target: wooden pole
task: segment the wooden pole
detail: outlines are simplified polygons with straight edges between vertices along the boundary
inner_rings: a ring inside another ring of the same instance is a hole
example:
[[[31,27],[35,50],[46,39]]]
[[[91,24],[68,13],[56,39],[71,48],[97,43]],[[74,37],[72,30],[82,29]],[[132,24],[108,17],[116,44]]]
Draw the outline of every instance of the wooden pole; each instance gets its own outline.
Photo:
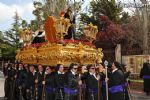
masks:
[[[98,82],[98,100],[100,100],[100,75],[97,77],[99,77]]]
[[[105,60],[104,64],[106,69],[106,100],[108,100],[108,79],[107,81],[108,77],[108,71],[107,73],[108,65],[108,61]]]

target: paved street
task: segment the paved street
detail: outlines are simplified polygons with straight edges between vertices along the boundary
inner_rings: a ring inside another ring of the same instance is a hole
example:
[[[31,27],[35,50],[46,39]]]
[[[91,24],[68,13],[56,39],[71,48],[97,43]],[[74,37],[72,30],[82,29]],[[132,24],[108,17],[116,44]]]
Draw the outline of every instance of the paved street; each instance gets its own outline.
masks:
[[[132,100],[150,100],[150,96],[146,96],[145,93],[144,93],[141,91],[136,91],[132,90],[131,92],[132,96]]]

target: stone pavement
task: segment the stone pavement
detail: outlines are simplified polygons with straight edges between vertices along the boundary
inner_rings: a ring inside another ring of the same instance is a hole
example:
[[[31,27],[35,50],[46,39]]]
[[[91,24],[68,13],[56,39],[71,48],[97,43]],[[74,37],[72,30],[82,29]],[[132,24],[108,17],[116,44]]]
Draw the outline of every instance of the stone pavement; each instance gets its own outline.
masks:
[[[131,92],[132,98],[130,99],[135,100],[150,100],[150,94],[148,97],[143,91],[139,91],[131,90]]]

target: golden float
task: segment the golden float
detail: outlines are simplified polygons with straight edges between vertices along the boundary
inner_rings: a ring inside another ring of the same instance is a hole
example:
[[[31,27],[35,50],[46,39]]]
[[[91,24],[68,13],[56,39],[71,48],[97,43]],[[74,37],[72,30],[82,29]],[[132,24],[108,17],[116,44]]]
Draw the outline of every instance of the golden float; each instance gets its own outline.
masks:
[[[61,18],[57,19],[51,16],[49,16],[46,21],[44,28],[45,26],[46,37],[48,41],[47,43],[38,44],[34,45],[31,45],[29,44],[18,50],[17,51],[16,60],[22,62],[22,63],[33,64],[41,64],[46,65],[55,66],[58,64],[62,64],[66,66],[67,66],[71,63],[86,64],[90,64],[101,63],[103,55],[102,50],[101,48],[96,49],[89,41],[89,43],[80,41],[73,40],[65,41],[63,37],[67,34],[68,29],[70,25],[70,23],[68,19]],[[91,24],[85,27],[85,31],[87,32],[87,36],[90,41],[96,38],[97,27]],[[26,36],[28,32],[24,32],[24,34],[21,38],[26,38],[25,34]],[[28,42],[32,40],[26,39],[22,39],[27,41],[24,42],[26,43],[30,43]]]

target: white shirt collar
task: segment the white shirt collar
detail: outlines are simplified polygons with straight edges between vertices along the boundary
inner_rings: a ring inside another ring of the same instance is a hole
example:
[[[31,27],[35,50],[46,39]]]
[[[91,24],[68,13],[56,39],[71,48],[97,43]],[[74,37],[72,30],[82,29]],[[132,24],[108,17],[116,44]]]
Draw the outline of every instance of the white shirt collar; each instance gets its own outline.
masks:
[[[95,75],[95,73],[91,73],[90,71],[90,75]]]
[[[117,68],[113,70],[112,69],[112,73],[113,73],[119,69]]]
[[[76,75],[76,73],[71,70],[71,73],[74,75]]]
[[[64,74],[64,72],[62,72],[58,71],[58,74]]]
[[[32,75],[35,75],[35,71],[30,73],[34,74]]]
[[[44,73],[42,71],[38,73],[42,75]]]
[[[95,73],[91,73],[90,71],[90,75],[93,75],[97,80],[97,78]]]

